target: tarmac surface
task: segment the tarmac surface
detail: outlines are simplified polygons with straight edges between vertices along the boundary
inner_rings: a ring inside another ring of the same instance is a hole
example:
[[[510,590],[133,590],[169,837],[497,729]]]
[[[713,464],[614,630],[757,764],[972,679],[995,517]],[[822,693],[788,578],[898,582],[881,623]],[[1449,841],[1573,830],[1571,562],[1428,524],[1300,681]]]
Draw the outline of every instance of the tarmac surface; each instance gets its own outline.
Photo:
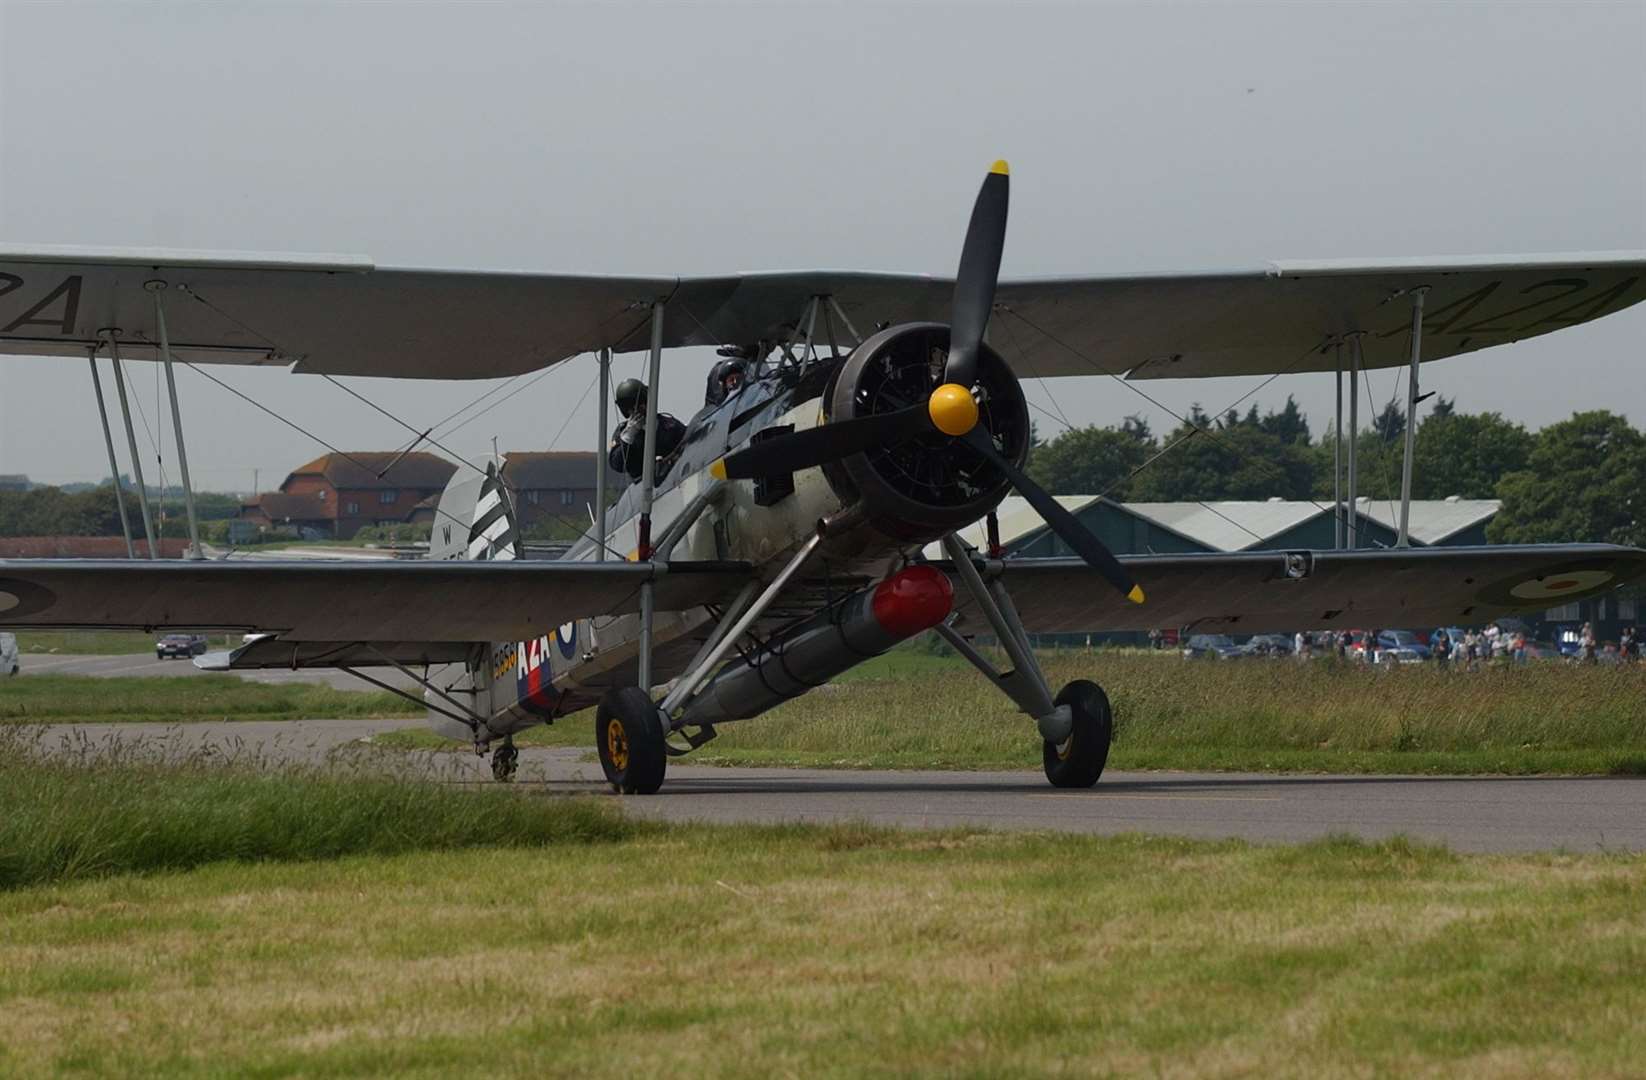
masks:
[[[624,798],[625,809],[642,817],[677,821],[752,822],[857,822],[931,828],[970,826],[1108,834],[1144,833],[1271,842],[1306,841],[1339,832],[1374,840],[1400,834],[1464,851],[1646,851],[1646,777],[1421,777],[1108,772],[1093,790],[1062,791],[1049,788],[1040,772],[876,771],[690,766],[672,762],[663,790],[657,796]],[[266,760],[317,763],[356,750],[369,762],[409,764],[455,782],[491,783],[489,763],[465,751],[403,753],[370,749],[373,734],[423,726],[420,720],[349,720],[285,722],[61,725],[48,729],[42,746],[145,744],[173,753],[252,754]],[[566,794],[610,792],[589,749],[522,747],[519,782]]]

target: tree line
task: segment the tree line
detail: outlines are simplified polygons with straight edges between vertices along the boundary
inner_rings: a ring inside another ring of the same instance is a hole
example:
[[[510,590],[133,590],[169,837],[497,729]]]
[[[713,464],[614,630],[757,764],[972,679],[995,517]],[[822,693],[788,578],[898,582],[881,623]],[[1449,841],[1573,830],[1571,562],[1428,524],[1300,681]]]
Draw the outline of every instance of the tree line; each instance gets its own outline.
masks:
[[[1535,432],[1494,412],[1459,413],[1452,399],[1439,398],[1415,434],[1413,498],[1502,499],[1503,507],[1488,527],[1488,538],[1498,543],[1603,542],[1646,545],[1646,435],[1619,415],[1603,410],[1581,412]],[[1213,418],[1196,405],[1180,425],[1157,437],[1146,420],[1133,415],[1118,425],[1075,428],[1031,448],[1028,472],[1055,494],[1102,494],[1120,501],[1309,500],[1330,503],[1333,493],[1334,438],[1330,424],[1320,439],[1313,439],[1307,418],[1289,395],[1282,408],[1260,413],[1257,405]],[[1358,494],[1378,500],[1399,498],[1406,417],[1399,405],[1390,402],[1357,436]]]
[[[116,536],[121,534],[119,511],[112,484],[86,490],[68,491],[52,486],[40,486],[24,492],[0,492],[0,537],[77,536]],[[163,537],[186,538],[187,524],[181,493],[174,496],[169,494],[163,503],[150,494],[150,506],[156,517],[156,525]],[[221,522],[236,515],[242,501],[238,495],[202,492],[195,495],[196,513],[201,522]],[[139,499],[134,491],[125,490],[123,499],[134,536],[141,538],[143,530]]]

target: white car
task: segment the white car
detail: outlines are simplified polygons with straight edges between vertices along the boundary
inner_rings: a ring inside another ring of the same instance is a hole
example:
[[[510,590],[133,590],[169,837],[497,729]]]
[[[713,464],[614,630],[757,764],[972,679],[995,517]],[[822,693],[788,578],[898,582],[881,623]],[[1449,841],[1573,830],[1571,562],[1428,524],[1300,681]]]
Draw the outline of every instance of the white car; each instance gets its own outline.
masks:
[[[0,674],[8,676],[16,676],[20,670],[20,657],[15,635],[8,633],[0,633]]]

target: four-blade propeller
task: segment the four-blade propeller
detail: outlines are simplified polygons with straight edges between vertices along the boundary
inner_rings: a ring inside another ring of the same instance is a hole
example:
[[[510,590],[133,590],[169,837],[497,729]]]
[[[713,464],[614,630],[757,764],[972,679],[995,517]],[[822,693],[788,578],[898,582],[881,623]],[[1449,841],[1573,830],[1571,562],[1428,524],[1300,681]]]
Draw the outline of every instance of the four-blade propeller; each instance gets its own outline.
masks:
[[[949,347],[943,378],[924,403],[896,411],[841,420],[759,442],[730,455],[717,464],[716,474],[734,480],[793,472],[829,463],[882,445],[936,433],[966,444],[998,468],[1059,537],[1128,599],[1142,604],[1144,594],[1109,550],[1079,520],[1002,454],[987,431],[978,427],[979,409],[973,393],[980,349],[993,306],[1005,236],[1009,198],[1009,170],[1004,160],[996,162],[979,190],[963,246],[953,294]]]

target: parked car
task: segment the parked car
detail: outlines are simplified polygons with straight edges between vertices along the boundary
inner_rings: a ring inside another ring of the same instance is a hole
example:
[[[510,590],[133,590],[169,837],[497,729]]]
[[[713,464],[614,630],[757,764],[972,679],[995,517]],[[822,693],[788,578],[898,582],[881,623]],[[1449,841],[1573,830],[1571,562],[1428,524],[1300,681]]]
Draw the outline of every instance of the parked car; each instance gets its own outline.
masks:
[[[193,634],[167,634],[156,641],[156,651],[157,659],[181,658],[185,659],[204,654],[207,650],[207,640],[203,635]]]
[[[1246,656],[1265,657],[1292,656],[1295,652],[1295,641],[1292,635],[1274,633],[1254,635],[1241,647]]]
[[[20,670],[20,655],[15,636],[9,633],[0,633],[0,673],[9,677],[17,675]]]
[[[1377,646],[1384,661],[1393,660],[1403,663],[1421,662],[1430,658],[1430,647],[1419,641],[1417,635],[1413,631],[1399,630],[1383,630],[1378,633]]]
[[[1226,660],[1237,659],[1244,654],[1243,647],[1236,645],[1228,635],[1214,634],[1198,634],[1189,636],[1182,651],[1184,659],[1209,659]]]

